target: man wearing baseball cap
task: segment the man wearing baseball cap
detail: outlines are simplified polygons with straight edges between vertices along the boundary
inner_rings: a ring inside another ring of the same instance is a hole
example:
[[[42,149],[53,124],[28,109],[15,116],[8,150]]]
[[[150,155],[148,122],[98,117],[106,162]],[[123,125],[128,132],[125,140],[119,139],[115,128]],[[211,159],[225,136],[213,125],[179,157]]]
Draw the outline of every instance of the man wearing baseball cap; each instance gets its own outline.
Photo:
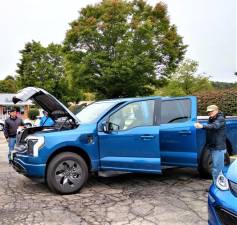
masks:
[[[7,141],[8,142],[9,152],[8,157],[10,161],[10,156],[11,152],[12,150],[13,152],[16,141],[16,138],[17,130],[19,126],[24,126],[23,120],[22,119],[17,117],[17,112],[16,108],[12,108],[9,112],[9,118],[5,120],[4,130],[4,134]]]
[[[206,129],[207,133],[206,142],[208,148],[210,149],[212,158],[212,175],[214,183],[215,183],[217,178],[219,174],[222,170],[224,166],[224,159],[226,151],[226,124],[225,119],[223,113],[219,111],[218,107],[215,105],[209,105],[207,108],[206,112],[208,113],[209,119],[207,125],[203,125],[199,123],[195,123],[195,127],[201,129]]]

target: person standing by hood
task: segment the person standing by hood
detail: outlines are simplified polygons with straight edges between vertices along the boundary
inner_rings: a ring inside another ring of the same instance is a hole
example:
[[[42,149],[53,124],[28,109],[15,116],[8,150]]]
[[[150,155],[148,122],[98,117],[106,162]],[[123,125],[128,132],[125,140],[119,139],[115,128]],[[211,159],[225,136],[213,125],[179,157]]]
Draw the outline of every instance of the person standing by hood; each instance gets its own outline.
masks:
[[[223,113],[219,111],[218,107],[215,105],[210,105],[209,107],[208,105],[206,112],[208,113],[209,119],[207,125],[203,125],[199,123],[195,123],[195,127],[201,129],[206,129],[207,131],[206,143],[208,148],[210,149],[212,158],[212,175],[214,183],[215,183],[218,176],[224,167],[224,161],[226,150],[226,124],[225,119]]]
[[[41,118],[40,122],[40,126],[53,126],[55,123],[51,117],[50,118],[47,111],[43,111],[43,115],[45,115]]]
[[[16,142],[16,136],[18,127],[23,126],[24,126],[23,120],[22,119],[17,117],[17,113],[15,108],[12,108],[9,113],[9,118],[5,120],[4,131],[4,135],[8,143],[9,151],[8,157],[10,160],[10,156],[12,150],[13,152]]]

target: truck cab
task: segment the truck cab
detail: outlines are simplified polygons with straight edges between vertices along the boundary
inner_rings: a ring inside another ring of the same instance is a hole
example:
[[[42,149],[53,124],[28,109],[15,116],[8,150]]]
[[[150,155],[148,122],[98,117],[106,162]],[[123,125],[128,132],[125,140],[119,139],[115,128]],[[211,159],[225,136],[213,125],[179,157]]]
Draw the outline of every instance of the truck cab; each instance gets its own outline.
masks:
[[[194,126],[197,119],[196,97],[191,96],[174,98],[154,96],[150,97],[105,100],[92,103],[85,108],[76,115],[72,114],[65,106],[45,90],[33,87],[29,87],[22,90],[13,98],[13,102],[24,101],[28,99],[33,100],[44,109],[55,122],[55,126],[27,128],[18,134],[16,147],[12,154],[11,161],[14,169],[28,177],[36,177],[45,179],[50,189],[56,193],[67,194],[78,192],[87,180],[89,173],[109,170],[148,173],[162,173],[162,169],[172,166],[178,166],[199,168],[202,151],[205,146],[205,130],[198,132]]]

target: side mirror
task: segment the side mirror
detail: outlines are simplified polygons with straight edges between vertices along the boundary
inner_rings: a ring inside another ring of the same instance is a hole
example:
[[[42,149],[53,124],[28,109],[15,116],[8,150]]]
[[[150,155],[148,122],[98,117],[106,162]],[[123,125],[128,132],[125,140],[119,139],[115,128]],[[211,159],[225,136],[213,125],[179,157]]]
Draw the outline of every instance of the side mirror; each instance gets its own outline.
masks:
[[[109,122],[108,121],[104,121],[101,125],[101,127],[103,131],[103,132],[108,133],[109,133]]]
[[[107,121],[103,122],[101,126],[102,126],[102,128],[103,132],[108,133],[110,133],[112,131],[118,131],[120,128],[120,126],[111,122]]]

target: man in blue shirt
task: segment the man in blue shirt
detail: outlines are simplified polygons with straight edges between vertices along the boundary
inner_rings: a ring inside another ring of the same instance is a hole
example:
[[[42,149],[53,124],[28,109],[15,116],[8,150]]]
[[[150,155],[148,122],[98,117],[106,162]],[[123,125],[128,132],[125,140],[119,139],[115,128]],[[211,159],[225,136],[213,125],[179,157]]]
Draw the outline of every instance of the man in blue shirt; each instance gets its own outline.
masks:
[[[56,123],[52,120],[53,119],[48,116],[48,112],[44,111],[43,112],[44,116],[41,118],[40,122],[40,126],[52,126]]]

